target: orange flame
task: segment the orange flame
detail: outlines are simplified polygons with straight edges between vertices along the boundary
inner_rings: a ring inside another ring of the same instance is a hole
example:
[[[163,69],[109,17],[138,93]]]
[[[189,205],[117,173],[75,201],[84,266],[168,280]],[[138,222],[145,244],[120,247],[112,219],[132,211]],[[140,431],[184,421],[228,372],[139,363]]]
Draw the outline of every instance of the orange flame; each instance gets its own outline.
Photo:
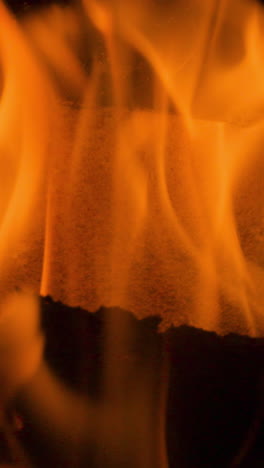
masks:
[[[263,94],[262,85],[262,38],[263,10],[256,2],[194,1],[167,2],[166,8],[157,1],[84,1],[68,8],[53,7],[23,19],[19,26],[1,3],[1,55],[2,59],[1,138],[3,176],[1,214],[1,266],[6,277],[10,262],[18,283],[26,277],[35,286],[41,281],[41,293],[93,311],[102,305],[128,308],[139,317],[159,314],[162,318],[161,329],[185,323],[221,333],[233,331],[255,335],[263,333],[262,263],[260,250],[262,222],[260,169],[261,163]],[[7,251],[24,248],[26,252],[14,253],[16,258],[13,262]],[[43,239],[45,237],[43,271],[39,274]],[[48,161],[48,190],[43,173]],[[26,258],[22,269],[16,259]],[[46,206],[45,221],[43,214],[44,202]]]
[[[264,335],[263,259],[262,156],[263,122],[263,34],[264,10],[254,1],[180,0],[176,2],[152,0],[84,0],[67,7],[51,7],[17,21],[0,1],[0,53],[1,61],[0,152],[1,156],[0,247],[1,292],[26,284],[43,295],[50,294],[54,299],[92,311],[102,306],[121,307],[106,319],[105,400],[98,408],[85,402],[86,417],[81,402],[79,416],[80,429],[77,437],[70,421],[76,409],[76,399],[58,386],[48,372],[32,391],[33,406],[46,385],[48,398],[42,398],[42,416],[56,418],[57,435],[70,430],[74,443],[83,430],[93,434],[93,441],[106,440],[114,455],[121,436],[125,454],[136,452],[134,466],[167,466],[164,438],[164,427],[167,375],[163,383],[161,374],[164,362],[157,364],[143,353],[140,365],[118,360],[135,340],[130,322],[121,309],[131,310],[139,319],[154,314],[161,317],[161,332],[172,325],[188,324],[220,333],[236,332],[253,336]],[[138,385],[126,394],[126,383],[139,379]],[[154,387],[160,397],[148,397]],[[115,417],[116,425],[114,434],[111,423]]]

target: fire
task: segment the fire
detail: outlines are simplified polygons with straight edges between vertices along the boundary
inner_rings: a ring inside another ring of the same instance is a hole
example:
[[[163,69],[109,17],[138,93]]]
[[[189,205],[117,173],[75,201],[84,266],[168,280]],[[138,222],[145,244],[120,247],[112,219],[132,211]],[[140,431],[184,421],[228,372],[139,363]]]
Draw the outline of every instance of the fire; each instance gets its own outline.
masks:
[[[161,319],[160,332],[183,323],[222,334],[230,332],[259,336],[264,334],[263,259],[262,157],[264,92],[263,87],[263,37],[264,9],[255,1],[180,0],[176,2],[152,0],[83,0],[66,7],[52,6],[16,19],[0,1],[0,55],[1,59],[0,88],[0,143],[1,153],[0,250],[1,292],[6,292],[25,284],[39,294],[48,295],[67,304],[94,311],[103,306],[129,310],[138,318],[158,315]],[[141,367],[116,360],[128,348],[134,335],[130,324],[122,313],[109,313],[105,351],[105,391],[111,403],[96,413],[114,454],[124,411],[132,424],[139,456],[135,466],[154,466],[152,452],[141,448],[141,439],[149,446],[155,442],[161,461],[156,466],[166,466],[166,452],[163,441],[166,383],[155,380],[164,363],[157,369],[153,363],[144,362],[144,379]],[[129,404],[123,400],[125,376],[131,379],[140,375],[142,379]],[[113,419],[113,410],[120,426],[112,441],[108,422]],[[159,387],[160,399],[149,401],[149,389]],[[130,427],[126,427],[125,445],[130,443]],[[134,414],[139,407],[143,418],[138,420]],[[153,407],[156,429],[151,432]],[[51,394],[57,394],[50,382]]]
[[[39,191],[43,184],[45,176],[46,157],[49,138],[49,130],[46,118],[47,106],[47,100],[49,100],[49,109],[53,107],[52,91],[42,76],[42,66],[32,52],[31,47],[23,33],[1,3],[0,10],[1,31],[0,35],[1,59],[1,98],[0,121],[1,161],[1,195],[0,218],[1,225],[0,246],[1,292],[5,291],[7,287],[14,287],[18,278],[12,280],[19,252],[22,250],[26,251],[34,246],[26,246],[34,229],[34,215],[37,223],[40,216],[34,214],[34,200],[39,197]]]
[[[157,314],[162,317],[161,329],[185,323],[221,333],[233,331],[254,335],[263,334],[261,283],[263,274],[260,250],[262,213],[260,203],[262,190],[258,175],[261,165],[263,91],[262,86],[262,37],[263,9],[257,2],[197,1],[169,3],[165,9],[158,1],[88,1],[64,8],[54,6],[16,21],[1,3],[1,48],[2,66],[1,117],[2,178],[1,221],[1,265],[4,284],[30,283],[44,295],[50,294],[68,304],[94,310],[101,306],[118,306],[130,310],[139,317]]]
[[[89,2],[83,4],[86,11],[90,68],[80,110],[67,111],[67,148],[61,152],[68,155],[69,164],[65,166],[65,157],[59,161],[50,190],[42,294],[50,293],[68,303],[95,310],[102,304],[109,306],[118,305],[135,313],[139,317],[158,314],[163,318],[162,328],[186,323],[221,333],[236,331],[253,335],[262,333],[262,301],[255,277],[261,282],[261,263],[248,251],[248,216],[243,203],[251,210],[253,203],[243,189],[249,176],[260,163],[262,91],[261,76],[261,34],[262,8],[255,3],[237,2],[231,7],[228,2],[178,3],[165,9],[157,2]],[[46,55],[53,61],[54,53],[49,54],[45,48]],[[38,29],[33,36],[39,41]],[[62,220],[59,227],[54,219]],[[62,65],[57,62],[57,73]]]

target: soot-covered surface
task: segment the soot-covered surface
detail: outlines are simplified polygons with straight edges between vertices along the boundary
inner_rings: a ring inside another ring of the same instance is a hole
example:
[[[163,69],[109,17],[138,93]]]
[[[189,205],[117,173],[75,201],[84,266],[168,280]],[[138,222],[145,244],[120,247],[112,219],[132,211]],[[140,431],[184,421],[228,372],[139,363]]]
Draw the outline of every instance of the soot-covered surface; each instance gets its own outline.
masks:
[[[130,319],[137,328],[139,346],[145,345],[151,336],[159,346],[162,338],[163,348],[169,354],[170,364],[170,371],[167,406],[167,445],[170,468],[222,468],[234,466],[245,468],[263,467],[264,461],[264,413],[263,409],[264,393],[263,376],[264,340],[231,335],[225,337],[184,326],[170,330],[161,337],[156,331],[159,319],[151,318],[139,321],[131,315]],[[51,367],[69,385],[76,389],[86,391],[93,397],[100,397],[100,380],[102,365],[102,346],[104,339],[103,324],[106,311],[102,309],[93,315],[81,309],[73,309],[49,299],[42,299],[43,325],[47,338],[46,357]],[[36,467],[65,467],[60,454],[51,450],[45,440],[39,439],[37,429],[25,414],[25,426],[20,437],[33,459]],[[251,437],[253,441],[246,456],[239,465],[230,465],[233,458]],[[88,460],[81,466],[88,466]]]

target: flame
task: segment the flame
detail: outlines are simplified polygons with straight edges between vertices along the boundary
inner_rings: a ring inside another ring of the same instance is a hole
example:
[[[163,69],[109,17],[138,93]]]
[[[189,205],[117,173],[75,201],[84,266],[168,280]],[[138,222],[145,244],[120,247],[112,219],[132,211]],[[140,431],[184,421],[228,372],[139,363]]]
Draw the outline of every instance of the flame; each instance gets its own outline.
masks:
[[[233,332],[255,336],[264,335],[263,258],[262,158],[264,91],[263,84],[263,36],[264,10],[257,1],[223,0],[180,0],[176,2],[152,0],[83,0],[66,7],[52,6],[16,19],[0,1],[0,153],[1,157],[0,248],[1,293],[26,284],[40,294],[92,311],[104,306],[130,310],[139,319],[157,314],[161,319],[160,332],[183,323],[222,334]],[[164,421],[167,378],[161,383],[164,361],[157,369],[149,357],[139,365],[118,361],[135,339],[130,321],[121,313],[109,311],[109,317],[106,321],[105,366],[105,401],[102,407],[92,409],[100,423],[94,429],[96,441],[107,440],[114,454],[122,431],[124,447],[133,447],[132,437],[137,448],[136,466],[154,466],[153,453],[149,448],[155,446],[159,452],[157,466],[167,466],[164,444]],[[54,400],[54,409],[60,400],[60,392],[47,375],[43,383],[52,395],[43,404],[45,417],[52,413],[46,407]],[[125,399],[126,383],[140,376],[140,386]],[[63,408],[58,423],[72,419],[71,410]],[[148,400],[151,388],[159,388],[160,399]],[[112,439],[109,424],[115,416],[118,425]],[[131,424],[124,428],[124,416]],[[134,416],[140,407],[141,419]]]
[[[74,128],[68,168],[60,166],[61,178],[57,173],[52,185],[61,189],[50,188],[50,196],[44,275],[41,292],[94,311],[102,304],[110,307],[117,305],[132,311],[139,317],[158,314],[163,318],[162,329],[183,323],[222,333],[233,331],[254,335],[262,333],[262,296],[256,285],[262,276],[260,262],[247,252],[247,216],[240,199],[252,205],[243,189],[248,174],[259,164],[262,126],[261,39],[262,9],[255,3],[236,2],[230,6],[228,2],[179,2],[165,10],[156,2],[82,2],[87,15],[88,35],[97,38],[97,44],[90,53],[92,64],[80,110],[66,117],[80,123]],[[61,228],[55,223],[54,219],[61,219]],[[66,179],[68,188],[61,188]]]
[[[19,285],[19,280],[22,275],[23,253],[27,259],[27,254],[35,245],[31,238],[42,218],[41,213],[35,213],[35,204],[36,198],[42,205],[43,195],[41,190],[45,183],[45,176],[47,164],[48,143],[50,138],[50,123],[46,117],[49,112],[52,116],[54,102],[53,93],[47,82],[43,77],[41,64],[34,55],[32,48],[15,20],[8,12],[1,1],[0,6],[0,12],[1,86],[0,124],[1,170],[0,240],[0,254],[1,288],[2,293]]]
[[[260,254],[262,218],[261,204],[261,184],[258,176],[261,165],[263,91],[262,86],[262,35],[263,9],[257,2],[197,1],[168,3],[166,9],[157,1],[84,1],[69,7],[51,6],[40,13],[27,15],[18,23],[1,3],[1,45],[2,67],[1,117],[2,179],[1,220],[1,263],[4,277],[10,278],[9,269],[16,270],[15,280],[18,284],[25,278],[41,291],[67,303],[95,311],[100,306],[118,306],[130,310],[140,318],[157,314],[162,317],[161,329],[185,323],[221,333],[234,331],[255,336],[263,333],[262,263]]]

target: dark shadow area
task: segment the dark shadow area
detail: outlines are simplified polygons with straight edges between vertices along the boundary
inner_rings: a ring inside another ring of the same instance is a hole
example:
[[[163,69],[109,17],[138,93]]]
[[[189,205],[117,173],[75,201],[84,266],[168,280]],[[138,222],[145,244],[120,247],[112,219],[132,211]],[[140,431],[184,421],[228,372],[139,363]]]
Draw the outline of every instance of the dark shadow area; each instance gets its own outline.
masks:
[[[4,0],[4,2],[13,13],[20,15],[42,7],[54,4],[66,5],[72,3],[72,0]]]
[[[220,337],[215,334],[185,326],[173,329],[161,335],[157,332],[158,318],[150,318],[139,321],[126,311],[121,312],[130,316],[131,324],[136,330],[138,347],[144,349],[150,340],[163,341],[163,348],[168,355],[170,363],[170,370],[167,405],[167,444],[170,468],[225,468],[236,466],[243,468],[257,468],[264,465],[264,448],[263,443],[264,431],[263,402],[264,398],[263,383],[264,340],[234,335]],[[104,318],[108,311],[103,308],[93,315],[81,309],[74,309],[48,299],[42,299],[43,325],[47,337],[46,358],[50,365],[68,386],[82,392],[86,392],[94,399],[100,399],[102,361],[104,337]],[[59,449],[57,454],[38,434],[37,429],[24,413],[24,428],[20,433],[20,438],[33,460],[37,468],[51,466],[62,467],[66,466]],[[247,452],[240,464],[231,465],[231,461],[247,441],[249,436],[251,440]],[[88,466],[89,460],[85,460],[84,466]]]

